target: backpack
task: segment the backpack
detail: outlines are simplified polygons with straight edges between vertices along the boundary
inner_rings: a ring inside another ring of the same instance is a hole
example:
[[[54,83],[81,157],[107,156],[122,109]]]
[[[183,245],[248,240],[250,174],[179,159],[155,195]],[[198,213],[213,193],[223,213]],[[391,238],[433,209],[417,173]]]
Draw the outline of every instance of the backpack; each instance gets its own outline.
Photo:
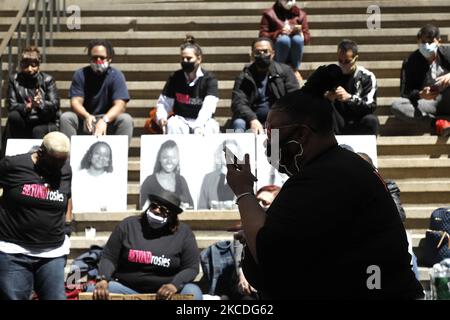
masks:
[[[429,230],[426,231],[426,235],[424,241],[424,247],[423,262],[427,267],[431,267],[435,264],[440,262],[445,259],[450,257],[450,207],[443,208],[439,208],[433,211],[430,218],[430,225]]]
[[[208,282],[208,295],[223,295],[233,296],[235,292],[237,280],[236,266],[233,241],[223,240],[224,241],[219,241],[201,251],[200,256],[200,261],[203,272]]]
[[[149,112],[149,116],[145,121],[144,128],[147,133],[152,134],[163,134],[163,129],[159,126],[156,115],[157,107],[151,107]],[[168,118],[169,118],[175,113],[171,112],[168,114]]]

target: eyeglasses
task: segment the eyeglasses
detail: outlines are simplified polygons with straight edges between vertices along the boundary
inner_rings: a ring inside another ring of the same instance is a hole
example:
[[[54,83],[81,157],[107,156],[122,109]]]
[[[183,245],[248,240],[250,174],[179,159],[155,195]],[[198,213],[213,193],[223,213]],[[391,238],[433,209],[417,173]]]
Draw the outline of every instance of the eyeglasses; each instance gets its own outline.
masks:
[[[278,130],[286,128],[302,126],[308,127],[312,131],[315,133],[316,133],[316,129],[313,128],[304,124],[294,124],[282,126],[276,128],[272,128],[270,124],[267,122],[265,123],[266,133],[270,141],[271,138],[272,130]]]
[[[170,210],[164,206],[159,204],[155,202],[151,202],[149,206],[150,209],[153,210],[159,209],[159,211],[162,215],[166,217],[167,216],[170,214]]]

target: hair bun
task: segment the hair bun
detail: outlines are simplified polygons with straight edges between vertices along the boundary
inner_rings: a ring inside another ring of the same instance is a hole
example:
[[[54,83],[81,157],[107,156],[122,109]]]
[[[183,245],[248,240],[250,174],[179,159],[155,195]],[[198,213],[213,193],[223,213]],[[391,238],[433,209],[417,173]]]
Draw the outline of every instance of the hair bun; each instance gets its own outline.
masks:
[[[187,43],[194,44],[196,43],[195,37],[193,35],[187,34],[185,38],[185,42]]]
[[[334,64],[328,65],[323,65],[317,68],[308,78],[305,84],[301,90],[308,93],[322,97],[326,91],[334,90],[338,85],[343,77],[341,69],[338,65]]]

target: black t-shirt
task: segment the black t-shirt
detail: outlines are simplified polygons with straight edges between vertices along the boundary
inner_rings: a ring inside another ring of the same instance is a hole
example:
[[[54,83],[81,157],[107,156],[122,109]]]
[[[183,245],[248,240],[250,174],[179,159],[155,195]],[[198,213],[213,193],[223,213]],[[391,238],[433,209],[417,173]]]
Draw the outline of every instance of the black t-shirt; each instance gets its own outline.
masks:
[[[116,279],[121,283],[140,293],[155,293],[163,284],[172,283],[180,290],[187,283],[193,280],[199,271],[199,252],[193,232],[186,224],[180,223],[178,230],[172,233],[165,227],[159,230],[152,229],[149,225],[146,216],[141,215],[126,218],[116,227],[105,246],[99,268],[99,274]]]
[[[267,212],[268,216],[264,226],[257,235],[257,255],[264,287],[263,291],[268,297],[279,298],[329,298],[333,299],[352,298],[358,299],[373,298],[415,298],[421,296],[422,290],[411,269],[406,234],[395,204],[379,174],[366,162],[354,153],[336,146],[329,149],[307,165],[300,173],[290,178],[285,184]],[[381,289],[369,290],[367,283],[376,284],[377,279],[381,279]],[[379,267],[381,278],[369,278],[376,273],[373,268]]]
[[[9,157],[6,157],[0,161],[0,185],[3,189],[3,195],[0,201],[0,240],[17,244],[27,248],[45,249],[58,248],[64,241],[64,234],[63,230],[68,200],[71,196],[71,183],[72,173],[68,161],[61,170],[61,176],[51,181],[39,175],[31,158],[31,153]]]
[[[209,95],[218,97],[218,84],[217,80],[212,73],[202,68],[203,76],[197,79],[194,85],[190,86],[187,81],[184,72],[181,70],[174,72],[167,81],[163,90],[162,94],[170,98],[174,98],[174,104],[173,109],[175,114],[187,118],[196,119],[203,104],[205,97]]]

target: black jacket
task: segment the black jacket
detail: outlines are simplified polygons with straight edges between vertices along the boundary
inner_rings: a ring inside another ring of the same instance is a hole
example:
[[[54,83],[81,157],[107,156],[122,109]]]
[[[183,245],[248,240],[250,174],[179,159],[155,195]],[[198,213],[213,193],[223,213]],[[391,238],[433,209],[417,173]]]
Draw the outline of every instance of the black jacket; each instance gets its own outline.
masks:
[[[233,114],[233,119],[242,118],[248,122],[257,118],[254,105],[256,96],[257,88],[253,75],[256,73],[256,67],[253,63],[248,66],[246,66],[236,79],[232,93],[232,103],[231,107]],[[269,97],[269,104],[271,105],[282,96],[289,92],[299,89],[299,84],[293,72],[289,66],[273,61],[269,67],[268,87]]]
[[[9,79],[8,90],[8,111],[18,111],[25,119],[42,123],[55,122],[59,116],[60,104],[59,98],[55,81],[53,77],[47,73],[39,72],[39,73],[36,79],[26,79],[23,73],[18,73]],[[26,110],[25,103],[28,97],[34,97],[37,87],[39,89],[43,98],[42,106],[35,112],[30,112]]]
[[[416,103],[420,99],[419,92],[423,89],[427,71],[429,70],[429,64],[428,62],[418,49],[417,49],[403,62],[401,74],[401,86],[400,88],[402,97],[410,99],[411,103]],[[437,52],[443,67],[450,70],[450,46],[440,46]]]
[[[375,75],[370,71],[361,66],[358,66],[349,83],[346,84],[340,83],[344,87],[348,86],[348,93],[352,95],[351,99],[346,102],[335,101],[334,104],[339,113],[347,120],[360,120],[362,117],[375,111],[377,104],[376,100],[377,96],[377,85]]]

